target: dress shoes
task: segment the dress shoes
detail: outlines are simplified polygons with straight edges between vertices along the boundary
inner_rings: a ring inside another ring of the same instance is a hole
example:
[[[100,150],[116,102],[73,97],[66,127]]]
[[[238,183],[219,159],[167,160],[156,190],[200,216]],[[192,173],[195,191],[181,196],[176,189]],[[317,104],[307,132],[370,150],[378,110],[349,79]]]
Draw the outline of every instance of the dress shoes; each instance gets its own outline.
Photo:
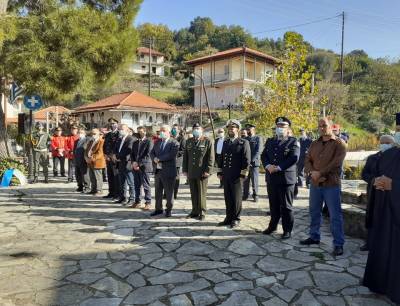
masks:
[[[332,254],[332,255],[337,256],[343,255],[343,247],[341,246],[335,246],[333,251]]]
[[[198,216],[198,215],[191,213],[187,215],[186,218],[188,219],[193,218],[197,218]]]
[[[268,228],[261,233],[265,235],[271,235],[274,231],[275,233],[276,229]]]
[[[301,239],[300,244],[303,245],[309,245],[320,244],[320,241],[319,240],[315,240],[311,238],[306,238],[308,239],[302,240]]]
[[[165,213],[165,217],[169,218],[170,217],[172,216],[171,211],[166,211]]]
[[[218,226],[226,226],[231,224],[232,223],[225,220],[223,221],[218,223]]]
[[[155,216],[163,214],[163,210],[156,210],[149,215],[151,216]]]
[[[284,232],[281,237],[282,240],[290,239],[291,237],[291,233],[289,232]]]

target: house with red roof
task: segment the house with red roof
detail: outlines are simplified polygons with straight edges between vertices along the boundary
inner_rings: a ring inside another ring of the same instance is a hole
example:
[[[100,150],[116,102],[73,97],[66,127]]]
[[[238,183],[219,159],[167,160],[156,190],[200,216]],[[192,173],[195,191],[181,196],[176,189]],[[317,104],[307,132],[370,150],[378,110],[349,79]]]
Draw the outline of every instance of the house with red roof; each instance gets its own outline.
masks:
[[[194,92],[194,105],[197,109],[201,105],[205,107],[205,98],[204,93],[201,89],[201,80],[200,76],[202,76],[206,90],[209,103],[211,108],[221,108],[229,105],[236,106],[240,104],[240,96],[243,94],[249,94],[254,95],[254,85],[263,83],[268,75],[274,73],[279,63],[279,59],[259,51],[245,47],[238,47],[184,62],[194,70],[194,77],[195,81],[193,86]]]
[[[175,123],[182,125],[184,124],[183,112],[179,112],[175,106],[158,100],[136,91],[131,92],[127,92],[115,94],[90,104],[83,105],[74,109],[73,114],[78,118],[80,122],[84,124],[89,128],[98,127],[100,128],[105,126],[110,118],[116,119],[119,123],[126,124],[130,127],[135,129],[139,126],[145,126],[150,129],[163,124],[167,124],[171,125]]]
[[[139,47],[137,50],[137,57],[135,63],[131,67],[131,71],[136,74],[145,75],[149,75],[150,61],[151,59],[151,69],[152,75],[160,76],[164,76],[165,68],[166,65],[165,60],[165,55],[159,51],[145,47]]]

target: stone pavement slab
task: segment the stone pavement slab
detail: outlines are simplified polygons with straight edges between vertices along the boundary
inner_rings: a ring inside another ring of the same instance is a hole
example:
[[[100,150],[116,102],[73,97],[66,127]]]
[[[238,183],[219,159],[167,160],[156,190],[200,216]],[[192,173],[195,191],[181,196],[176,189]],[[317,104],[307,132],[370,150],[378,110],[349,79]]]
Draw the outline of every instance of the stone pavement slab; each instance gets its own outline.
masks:
[[[384,297],[375,295],[360,285],[368,253],[358,250],[363,241],[346,236],[345,255],[336,258],[331,255],[331,239],[328,220],[323,220],[321,245],[311,247],[300,246],[298,241],[307,237],[308,222],[308,193],[301,188],[299,198],[294,204],[295,224],[292,238],[284,241],[279,239],[281,228],[271,236],[260,235],[259,231],[264,230],[269,222],[265,183],[261,180],[260,202],[256,203],[249,201],[244,202],[241,226],[233,230],[216,224],[224,219],[225,209],[222,189],[217,188],[218,181],[212,176],[208,192],[208,213],[205,221],[184,218],[191,210],[190,196],[187,184],[181,186],[171,218],[160,217],[150,218],[149,212],[124,207],[101,198],[75,192],[75,186],[53,178],[50,184],[36,184],[21,188],[0,189],[0,305],[126,306],[131,305],[241,305],[393,305]]]

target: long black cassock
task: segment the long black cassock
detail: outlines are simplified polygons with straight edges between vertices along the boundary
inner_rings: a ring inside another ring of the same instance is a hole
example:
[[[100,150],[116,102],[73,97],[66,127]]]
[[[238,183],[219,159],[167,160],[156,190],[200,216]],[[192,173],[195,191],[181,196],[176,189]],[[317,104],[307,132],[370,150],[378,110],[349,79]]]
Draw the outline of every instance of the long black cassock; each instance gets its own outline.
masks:
[[[373,226],[370,233],[371,237],[371,243],[364,278],[363,284],[374,292],[386,295],[395,303],[400,303],[400,148],[392,148],[383,154],[378,163],[377,176],[384,175],[392,179],[392,191],[381,191],[371,188],[373,193],[371,197],[375,205],[373,219]]]

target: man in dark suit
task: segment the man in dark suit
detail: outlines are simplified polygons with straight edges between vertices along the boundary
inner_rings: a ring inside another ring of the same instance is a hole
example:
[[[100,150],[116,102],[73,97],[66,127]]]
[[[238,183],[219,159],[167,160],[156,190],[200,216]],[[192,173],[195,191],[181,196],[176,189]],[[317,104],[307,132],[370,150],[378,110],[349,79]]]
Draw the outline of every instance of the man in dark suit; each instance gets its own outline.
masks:
[[[116,143],[119,138],[118,125],[118,121],[111,117],[108,121],[109,126],[109,130],[105,136],[104,145],[103,150],[105,155],[106,161],[106,166],[108,186],[109,192],[104,198],[108,198],[112,199],[118,198],[120,194],[120,185],[118,169],[116,162],[112,160],[112,156],[114,152]]]
[[[258,182],[260,161],[260,157],[263,146],[263,142],[261,137],[257,135],[256,136],[255,125],[251,124],[246,124],[247,133],[248,135],[246,139],[249,141],[251,152],[251,161],[249,169],[249,173],[244,181],[243,186],[243,200],[247,200],[249,196],[250,182],[251,180],[253,191],[252,197],[255,203],[258,201],[258,187],[259,183]]]
[[[174,200],[173,196],[176,177],[177,175],[176,158],[179,148],[179,143],[170,136],[170,127],[167,125],[163,125],[160,129],[160,140],[156,143],[151,151],[150,155],[155,165],[155,196],[156,200],[155,207],[155,211],[150,215],[153,216],[163,214],[162,197],[163,199],[163,191],[165,188],[166,198],[166,207],[165,216],[170,218]]]
[[[215,164],[216,168],[218,168],[218,164],[221,158],[222,152],[223,144],[225,140],[225,133],[223,128],[219,128],[217,132],[217,136],[218,136],[215,140],[214,144],[215,158]],[[219,188],[223,188],[223,179],[221,179],[220,182]]]
[[[87,139],[85,130],[81,127],[78,131],[79,138],[75,141],[73,154],[75,163],[75,174],[78,187],[77,192],[85,192],[89,191],[90,186],[90,182],[89,173],[86,160],[85,159],[85,150],[87,143]]]
[[[246,139],[239,138],[240,122],[237,120],[233,119],[228,121],[227,125],[228,131],[228,137],[224,142],[222,152],[222,156],[219,162],[218,178],[223,179],[224,189],[224,196],[226,208],[226,216],[224,220],[217,225],[221,226],[228,226],[232,229],[240,225],[240,216],[242,208],[242,187],[243,181],[248,174],[248,170],[250,163],[251,155],[249,143]]]
[[[119,127],[119,137],[114,148],[115,150],[115,158],[113,158],[117,163],[118,167],[118,171],[120,175],[119,198],[116,203],[128,204],[130,205],[134,204],[135,189],[134,184],[134,179],[131,160],[130,159],[132,151],[132,147],[135,140],[137,140],[133,136],[129,135],[129,127],[125,124],[121,124]],[[130,199],[126,200],[125,191],[125,184],[127,184],[129,191],[129,198]]]
[[[135,203],[130,207],[134,208],[138,207],[141,203],[141,189],[143,186],[144,193],[144,197],[145,203],[144,210],[149,210],[151,206],[151,192],[150,179],[149,175],[153,170],[152,161],[150,155],[150,153],[153,147],[153,143],[150,139],[146,137],[146,128],[141,126],[137,128],[137,132],[139,137],[133,144],[131,156],[134,177],[135,187]]]
[[[282,222],[283,232],[282,239],[287,239],[291,237],[291,232],[293,228],[294,219],[292,207],[295,186],[297,179],[297,170],[296,165],[300,151],[300,145],[296,138],[289,136],[289,128],[291,124],[290,120],[285,117],[278,117],[275,122],[276,124],[276,137],[268,139],[265,146],[261,157],[266,173],[267,190],[269,199],[271,218],[268,228],[262,233],[268,235],[276,231],[280,219],[282,216]]]

